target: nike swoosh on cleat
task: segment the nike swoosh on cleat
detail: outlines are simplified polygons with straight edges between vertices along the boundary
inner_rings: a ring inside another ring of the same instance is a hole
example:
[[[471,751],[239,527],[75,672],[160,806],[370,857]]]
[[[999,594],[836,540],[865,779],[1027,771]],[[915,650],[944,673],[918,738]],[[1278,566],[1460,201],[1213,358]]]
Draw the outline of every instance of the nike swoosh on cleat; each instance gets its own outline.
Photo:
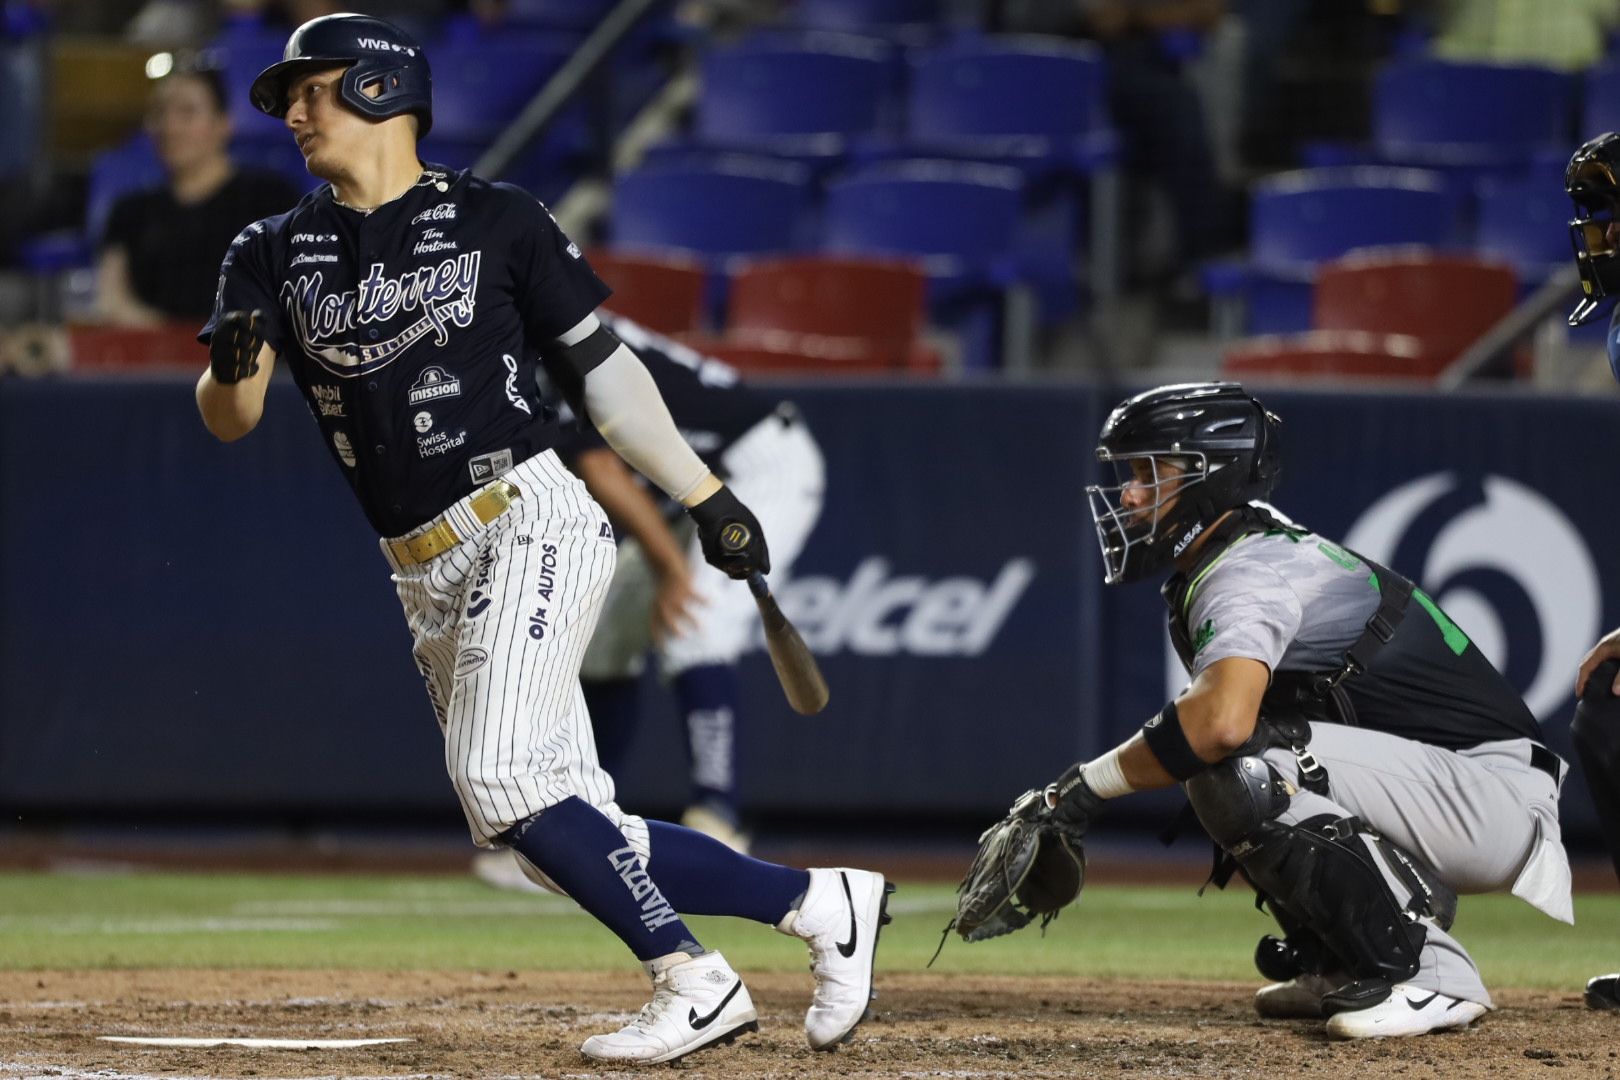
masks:
[[[853,900],[846,874],[839,872],[850,913],[850,934],[847,942],[836,943],[837,951],[845,958],[851,958],[855,951],[858,938],[857,921],[853,906]]]
[[[713,1022],[742,988],[741,980],[738,980],[716,1008],[707,1014],[700,1017],[696,1012],[695,1008],[689,1009],[689,1026],[694,1030],[703,1030]]]
[[[1408,1006],[1414,1011],[1418,1011],[1426,1007],[1441,995],[1436,992],[1421,1000],[1415,1001],[1409,997],[1405,999]]]

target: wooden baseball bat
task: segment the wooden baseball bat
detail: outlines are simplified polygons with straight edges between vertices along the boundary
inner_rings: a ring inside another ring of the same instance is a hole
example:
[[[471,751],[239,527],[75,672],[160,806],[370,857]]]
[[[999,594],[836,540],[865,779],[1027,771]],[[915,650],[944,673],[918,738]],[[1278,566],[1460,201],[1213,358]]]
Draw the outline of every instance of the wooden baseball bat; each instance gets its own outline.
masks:
[[[747,582],[761,614],[768,651],[777,676],[791,707],[802,715],[813,715],[823,710],[828,703],[830,695],[828,686],[816,661],[797,630],[781,611],[762,574],[757,571],[749,575]]]

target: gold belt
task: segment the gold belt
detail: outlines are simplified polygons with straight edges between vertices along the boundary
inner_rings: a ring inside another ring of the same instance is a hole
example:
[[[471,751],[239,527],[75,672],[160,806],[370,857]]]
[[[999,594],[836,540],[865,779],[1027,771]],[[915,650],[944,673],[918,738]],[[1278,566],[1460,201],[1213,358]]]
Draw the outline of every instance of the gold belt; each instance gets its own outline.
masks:
[[[388,541],[389,548],[397,563],[408,566],[426,563],[461,543],[465,538],[459,535],[449,522],[441,517],[431,528],[408,539]],[[507,480],[499,479],[487,485],[471,498],[469,505],[471,512],[483,524],[488,524],[507,510],[515,500],[521,497],[521,489]]]

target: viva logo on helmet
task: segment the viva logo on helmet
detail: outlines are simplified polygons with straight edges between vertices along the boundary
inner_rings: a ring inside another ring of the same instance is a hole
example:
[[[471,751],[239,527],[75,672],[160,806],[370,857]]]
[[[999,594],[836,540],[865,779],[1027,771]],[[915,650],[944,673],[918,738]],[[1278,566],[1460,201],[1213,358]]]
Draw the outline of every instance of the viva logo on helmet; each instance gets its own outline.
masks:
[[[1564,513],[1542,494],[1515,480],[1491,474],[1471,484],[1453,473],[1441,472],[1417,478],[1391,490],[1364,511],[1345,537],[1345,546],[1386,565],[1410,553],[1414,540],[1422,545],[1421,562],[1407,558],[1405,567],[1495,666],[1514,681],[1537,718],[1548,719],[1570,699],[1577,662],[1601,633],[1601,581],[1587,545]],[[1441,499],[1475,487],[1480,499],[1432,527],[1428,521]],[[1527,607],[1535,623],[1533,630],[1513,615]]]

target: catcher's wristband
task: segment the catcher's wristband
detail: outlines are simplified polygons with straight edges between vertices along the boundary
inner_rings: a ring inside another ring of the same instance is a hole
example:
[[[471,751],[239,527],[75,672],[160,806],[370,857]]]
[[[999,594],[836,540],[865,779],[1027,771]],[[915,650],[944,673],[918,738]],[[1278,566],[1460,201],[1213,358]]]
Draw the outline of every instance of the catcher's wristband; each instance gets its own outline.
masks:
[[[1180,722],[1175,703],[1171,701],[1143,726],[1143,734],[1146,744],[1167,772],[1178,782],[1185,782],[1210,767],[1195,752],[1189,742]]]

